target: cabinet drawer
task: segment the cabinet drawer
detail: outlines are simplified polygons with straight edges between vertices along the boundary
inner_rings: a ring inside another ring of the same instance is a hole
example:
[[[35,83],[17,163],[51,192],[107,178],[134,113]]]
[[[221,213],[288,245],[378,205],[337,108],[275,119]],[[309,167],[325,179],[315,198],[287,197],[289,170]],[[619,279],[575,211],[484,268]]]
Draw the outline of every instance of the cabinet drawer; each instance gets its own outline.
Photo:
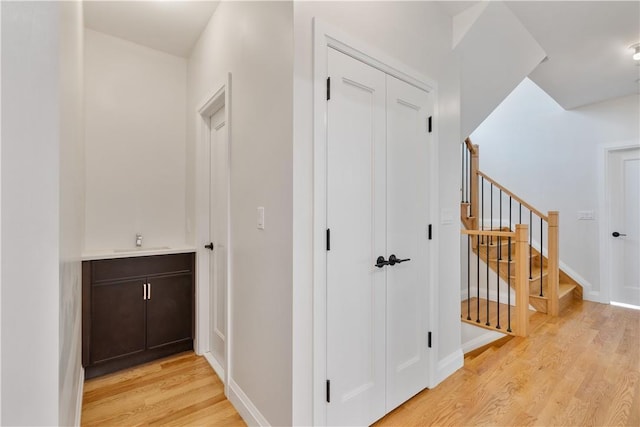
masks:
[[[99,260],[91,262],[92,277],[91,278],[92,283],[113,280],[141,277],[146,277],[154,275],[181,272],[191,272],[193,268],[192,262],[193,258],[193,253],[185,253],[181,254],[173,254],[126,258]]]

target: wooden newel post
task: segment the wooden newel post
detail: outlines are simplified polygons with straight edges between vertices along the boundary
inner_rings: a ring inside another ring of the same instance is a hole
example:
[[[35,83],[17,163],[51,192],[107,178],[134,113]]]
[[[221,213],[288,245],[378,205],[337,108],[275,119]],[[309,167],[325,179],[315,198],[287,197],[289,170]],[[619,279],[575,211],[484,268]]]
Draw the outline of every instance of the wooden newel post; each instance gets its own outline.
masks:
[[[549,303],[549,313],[553,316],[559,316],[559,211],[548,211],[548,249],[547,253],[548,263],[548,281]]]
[[[473,145],[474,150],[472,152],[471,160],[470,181],[471,199],[470,214],[473,218],[473,229],[477,230],[479,221],[478,217],[479,213],[479,181],[478,177],[479,165],[479,145]]]
[[[528,261],[529,255],[528,232],[528,224],[516,224],[516,249],[515,254],[516,260],[515,264],[516,268],[515,282],[516,296],[516,311],[517,327],[515,333],[519,336],[527,336],[529,331],[529,298]]]

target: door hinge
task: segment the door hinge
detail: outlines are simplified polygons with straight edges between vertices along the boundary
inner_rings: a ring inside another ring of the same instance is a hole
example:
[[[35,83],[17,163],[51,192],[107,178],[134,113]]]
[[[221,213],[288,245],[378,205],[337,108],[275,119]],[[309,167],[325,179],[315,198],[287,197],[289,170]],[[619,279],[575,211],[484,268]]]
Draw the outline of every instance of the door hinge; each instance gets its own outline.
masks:
[[[431,133],[432,131],[432,116],[429,116],[428,121],[428,132]]]
[[[330,251],[330,229],[327,229],[326,232],[326,250],[329,251]]]
[[[428,240],[432,240],[432,224],[429,224],[428,227]]]
[[[432,333],[430,330],[428,333],[427,344],[428,344],[428,348],[431,348],[432,346]]]
[[[327,88],[326,99],[329,100],[330,100],[330,77],[328,77],[327,80]]]
[[[329,404],[330,402],[330,380],[326,380],[326,400]]]

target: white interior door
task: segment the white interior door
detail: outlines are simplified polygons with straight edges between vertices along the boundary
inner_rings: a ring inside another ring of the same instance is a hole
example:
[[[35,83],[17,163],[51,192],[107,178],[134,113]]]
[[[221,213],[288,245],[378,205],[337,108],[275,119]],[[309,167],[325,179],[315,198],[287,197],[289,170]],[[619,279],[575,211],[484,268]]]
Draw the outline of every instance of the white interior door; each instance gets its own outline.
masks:
[[[327,425],[369,425],[425,387],[428,379],[427,336],[427,281],[428,155],[427,117],[432,108],[428,94],[342,53],[328,49],[328,70],[331,80],[331,98],[328,102],[327,136],[327,225],[330,231],[330,247],[327,253],[327,374],[330,381],[330,400],[327,404]],[[379,268],[375,264],[380,255],[388,261],[392,254],[408,261]]]
[[[213,249],[210,253],[209,271],[210,289],[210,352],[221,366],[225,367],[225,347],[227,331],[226,319],[227,291],[228,227],[228,190],[229,186],[228,153],[228,141],[227,128],[225,120],[225,106],[211,116],[210,129],[210,185],[209,200],[210,240],[213,244]]]
[[[387,413],[423,389],[428,381],[427,315],[429,306],[427,297],[428,269],[428,242],[429,194],[428,145],[430,141],[428,130],[428,117],[433,113],[429,94],[391,76],[387,76],[387,161],[387,255],[410,260],[387,268],[387,327]]]
[[[610,236],[612,240],[611,273],[611,301],[640,306],[640,178],[640,149],[636,148],[611,152],[609,156],[609,191],[611,203],[609,212],[611,225]]]
[[[328,108],[328,140],[327,225],[330,230],[330,249],[327,253],[327,373],[331,383],[331,394],[327,412],[327,425],[368,425],[385,414],[385,270],[374,267],[376,257],[385,254],[386,241],[385,104],[385,74],[334,50],[329,48],[328,64],[331,81],[331,97]]]

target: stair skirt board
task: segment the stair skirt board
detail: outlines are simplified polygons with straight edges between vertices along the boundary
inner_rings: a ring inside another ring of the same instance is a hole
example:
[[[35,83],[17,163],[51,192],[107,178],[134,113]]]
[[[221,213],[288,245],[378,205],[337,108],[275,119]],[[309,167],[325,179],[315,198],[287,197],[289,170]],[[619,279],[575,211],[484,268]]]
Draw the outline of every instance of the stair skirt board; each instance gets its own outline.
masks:
[[[463,322],[461,326],[462,346],[462,352],[466,354],[476,349],[508,336],[507,334],[496,331],[492,331],[471,325]]]

